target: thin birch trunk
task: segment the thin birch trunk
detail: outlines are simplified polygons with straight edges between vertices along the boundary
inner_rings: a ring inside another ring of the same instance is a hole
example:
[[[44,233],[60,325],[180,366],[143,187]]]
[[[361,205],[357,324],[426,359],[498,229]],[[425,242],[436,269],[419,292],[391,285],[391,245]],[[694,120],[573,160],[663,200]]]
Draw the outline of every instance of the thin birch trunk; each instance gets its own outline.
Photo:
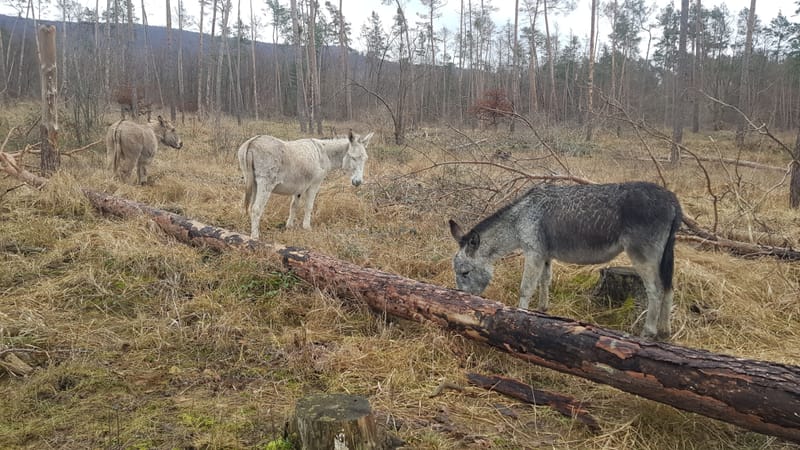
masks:
[[[203,82],[204,58],[205,60],[204,53],[203,42],[204,32],[203,28],[204,20],[204,7],[206,3],[206,0],[200,0],[200,7],[199,30],[199,35],[197,69],[197,103],[198,115],[201,117],[205,117],[205,110],[202,99],[203,99]]]
[[[352,92],[351,85],[349,81],[350,74],[349,61],[349,47],[348,45],[343,12],[343,0],[339,0],[339,41],[341,49],[341,53],[343,80],[345,96],[345,116],[347,121],[352,120]]]
[[[251,49],[252,71],[253,104],[253,108],[255,120],[259,121],[259,107],[258,98],[257,75],[256,52],[256,42],[257,34],[255,17],[252,0],[250,0],[250,5],[251,39]]]
[[[296,80],[296,95],[297,115],[300,126],[301,133],[306,133],[308,129],[307,122],[305,80],[303,67],[302,46],[302,41],[296,0],[290,0],[290,11],[292,22],[294,45],[294,53]]]
[[[178,87],[178,103],[181,115],[181,123],[185,125],[185,89],[184,78],[183,55],[183,45],[182,43],[184,19],[183,0],[178,0],[178,22],[179,26],[178,43],[177,69]]]
[[[588,75],[587,80],[586,117],[585,121],[586,125],[586,130],[585,141],[591,141],[593,137],[593,105],[594,83],[594,68],[595,58],[596,36],[595,32],[596,28],[597,6],[597,0],[592,0],[591,9],[589,59]]]
[[[170,120],[175,123],[176,117],[175,93],[176,89],[175,84],[175,72],[173,52],[173,39],[172,26],[171,7],[170,0],[166,0],[166,16],[167,38],[167,52],[165,64],[167,73],[167,80],[166,78],[168,94],[167,96],[170,112]]]
[[[749,115],[750,111],[750,79],[749,81],[750,62],[753,46],[753,30],[755,22],[755,14],[756,0],[751,0],[747,23],[745,46],[742,60],[738,102],[738,107],[745,115]],[[740,117],[735,137],[735,142],[738,148],[744,147],[745,135],[747,130],[748,124],[744,118]]]

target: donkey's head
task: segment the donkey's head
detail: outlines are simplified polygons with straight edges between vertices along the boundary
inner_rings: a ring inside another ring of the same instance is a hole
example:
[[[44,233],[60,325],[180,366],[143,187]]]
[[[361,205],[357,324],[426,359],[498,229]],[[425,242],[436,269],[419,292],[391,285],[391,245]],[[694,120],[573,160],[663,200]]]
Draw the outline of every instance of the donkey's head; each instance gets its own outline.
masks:
[[[351,183],[355,186],[360,186],[363,181],[364,167],[368,157],[366,150],[368,144],[374,133],[372,132],[365,136],[357,136],[353,134],[351,129],[348,136],[349,146],[342,162],[342,168],[351,175]]]
[[[159,115],[157,118],[159,122],[155,128],[156,134],[162,143],[176,149],[182,148],[183,143],[174,126],[170,122]]]
[[[450,231],[454,239],[458,242],[460,247],[453,260],[453,267],[455,274],[457,289],[476,295],[480,295],[489,284],[492,278],[494,268],[490,260],[481,256],[480,248],[481,242],[480,234],[474,230],[464,234],[461,228],[455,221],[449,220]]]

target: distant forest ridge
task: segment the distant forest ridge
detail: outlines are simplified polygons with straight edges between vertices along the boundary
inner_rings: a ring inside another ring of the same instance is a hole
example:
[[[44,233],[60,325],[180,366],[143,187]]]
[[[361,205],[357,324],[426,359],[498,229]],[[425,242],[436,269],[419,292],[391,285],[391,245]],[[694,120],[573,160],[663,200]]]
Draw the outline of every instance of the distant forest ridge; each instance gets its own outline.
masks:
[[[59,38],[63,32],[63,22],[52,20],[36,20],[0,14],[0,29],[5,29],[9,35],[13,29],[15,33],[22,33],[24,28],[27,36],[33,37],[35,23],[55,26],[59,33],[57,37],[57,45],[59,45]],[[147,38],[150,47],[154,50],[162,50],[167,44],[168,29],[164,26],[154,25],[147,25],[145,34],[145,26],[135,22],[133,26],[136,46],[144,46]],[[66,22],[67,30],[71,45],[88,42],[85,38],[94,36],[95,22]],[[181,41],[184,50],[196,53],[199,33],[195,31],[183,30],[172,28],[173,40],[174,45]],[[284,44],[274,44],[256,40],[256,48],[260,51],[272,52],[275,47],[288,47]],[[112,30],[116,28],[120,30],[119,33],[127,33],[128,24],[115,24],[111,23]],[[98,24],[98,31],[102,38],[105,34],[105,21]],[[73,40],[77,32],[81,39]],[[209,37],[209,33],[204,33],[205,38]],[[205,48],[209,52],[214,48]]]

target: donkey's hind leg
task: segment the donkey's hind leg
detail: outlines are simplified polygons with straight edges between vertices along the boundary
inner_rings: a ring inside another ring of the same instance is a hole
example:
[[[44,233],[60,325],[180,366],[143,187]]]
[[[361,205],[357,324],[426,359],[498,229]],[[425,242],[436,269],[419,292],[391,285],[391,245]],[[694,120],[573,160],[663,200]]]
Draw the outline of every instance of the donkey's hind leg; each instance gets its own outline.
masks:
[[[255,239],[259,239],[259,228],[261,218],[272,191],[275,186],[275,182],[269,182],[265,177],[256,177],[255,182],[256,188],[255,197],[250,207],[251,231],[251,238]]]
[[[662,309],[663,296],[663,290],[658,275],[658,261],[654,262],[643,258],[639,258],[629,253],[631,259],[636,270],[643,282],[647,296],[647,307],[645,323],[642,332],[642,336],[646,338],[654,338],[659,335],[657,326]]]
[[[286,224],[287,229],[295,227],[295,222],[298,208],[299,209],[304,203],[305,192],[301,194],[293,194],[291,200],[289,210],[289,215]]]
[[[673,301],[673,289],[664,290],[660,306],[660,310],[658,318],[656,339],[665,340],[671,338],[671,317]]]

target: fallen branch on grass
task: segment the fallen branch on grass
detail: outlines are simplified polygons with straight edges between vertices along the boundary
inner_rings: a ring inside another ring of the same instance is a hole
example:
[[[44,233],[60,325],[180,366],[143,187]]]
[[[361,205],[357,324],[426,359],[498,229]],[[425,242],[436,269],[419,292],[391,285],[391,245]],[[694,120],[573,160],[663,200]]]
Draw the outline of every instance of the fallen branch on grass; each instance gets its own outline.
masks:
[[[486,376],[474,373],[468,373],[467,378],[470,383],[488,390],[495,391],[533,405],[545,405],[551,407],[566,417],[574,418],[583,423],[594,433],[599,433],[601,429],[595,418],[584,408],[582,404],[571,397],[562,394],[536,389],[529,385],[510,378],[498,376]]]

